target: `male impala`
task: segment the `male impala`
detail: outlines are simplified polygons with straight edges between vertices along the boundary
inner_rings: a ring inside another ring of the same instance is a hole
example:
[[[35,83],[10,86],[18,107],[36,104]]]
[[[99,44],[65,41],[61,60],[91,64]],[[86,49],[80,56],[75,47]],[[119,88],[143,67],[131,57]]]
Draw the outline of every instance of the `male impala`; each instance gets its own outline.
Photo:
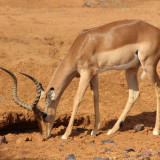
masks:
[[[40,98],[41,85],[33,78],[25,74],[35,82],[37,86],[37,97],[33,105],[26,105],[18,99],[16,86],[17,86],[16,78],[10,71],[4,70],[11,74],[14,79],[13,97],[15,102],[26,109],[33,110],[36,117],[39,123],[43,137],[46,139],[50,137],[53,124],[55,119],[57,106],[64,91],[74,77],[80,77],[80,80],[78,89],[74,99],[73,110],[70,121],[65,133],[62,137],[62,139],[67,139],[71,132],[78,106],[89,83],[94,94],[95,123],[94,128],[90,135],[95,135],[100,126],[99,105],[98,80],[98,73],[109,70],[125,70],[129,91],[129,97],[123,112],[114,126],[107,134],[109,135],[117,131],[122,123],[125,119],[129,111],[138,97],[139,93],[137,78],[137,72],[140,65],[141,65],[144,71],[155,86],[157,98],[157,111],[155,127],[153,132],[154,136],[159,134],[160,120],[160,82],[156,71],[156,67],[160,57],[160,30],[157,28],[147,23],[140,20],[121,20],[88,30],[82,31],[78,36],[63,60],[59,65],[54,74],[47,88]],[[41,106],[41,102],[45,107],[45,112],[41,111],[38,106]]]

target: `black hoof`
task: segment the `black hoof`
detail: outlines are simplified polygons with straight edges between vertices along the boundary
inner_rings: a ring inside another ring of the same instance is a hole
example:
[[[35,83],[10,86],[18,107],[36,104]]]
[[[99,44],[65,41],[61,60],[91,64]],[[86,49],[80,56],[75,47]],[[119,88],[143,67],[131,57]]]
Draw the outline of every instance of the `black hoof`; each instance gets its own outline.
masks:
[[[124,124],[124,121],[121,121],[120,124],[120,128],[122,128]]]

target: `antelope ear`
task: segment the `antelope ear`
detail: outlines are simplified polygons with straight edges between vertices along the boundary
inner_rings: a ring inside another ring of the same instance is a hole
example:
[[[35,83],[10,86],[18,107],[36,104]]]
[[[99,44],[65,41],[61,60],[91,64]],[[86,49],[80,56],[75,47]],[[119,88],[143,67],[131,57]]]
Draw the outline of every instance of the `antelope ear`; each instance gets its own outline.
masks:
[[[51,100],[54,100],[55,96],[55,92],[53,87],[51,88],[50,88],[49,92],[49,96]]]

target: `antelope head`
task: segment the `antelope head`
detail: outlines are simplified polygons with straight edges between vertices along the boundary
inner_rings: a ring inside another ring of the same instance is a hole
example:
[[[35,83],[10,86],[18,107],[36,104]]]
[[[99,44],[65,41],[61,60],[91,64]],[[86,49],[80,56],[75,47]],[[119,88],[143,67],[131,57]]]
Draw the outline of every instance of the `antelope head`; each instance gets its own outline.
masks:
[[[38,105],[40,100],[41,102],[39,103],[42,103],[46,105],[45,107],[51,103],[52,99],[54,99],[54,88],[51,88],[48,92],[46,96],[46,97],[41,96],[41,93],[44,91],[42,85],[34,78],[29,75],[28,75],[24,73],[20,73],[23,74],[25,76],[26,76],[32,80],[35,84],[37,89],[36,90],[36,97],[34,101],[31,105],[26,104],[19,99],[17,95],[17,79],[15,75],[12,72],[5,69],[1,67],[0,68],[1,69],[5,71],[13,77],[14,83],[12,93],[13,99],[15,103],[21,107],[22,107],[28,110],[29,111],[33,111],[35,117],[38,122],[39,127],[42,135],[45,140],[51,136],[51,130],[54,122],[55,114],[53,114],[54,118],[48,115],[46,111],[42,111]],[[53,120],[50,119],[52,118]]]

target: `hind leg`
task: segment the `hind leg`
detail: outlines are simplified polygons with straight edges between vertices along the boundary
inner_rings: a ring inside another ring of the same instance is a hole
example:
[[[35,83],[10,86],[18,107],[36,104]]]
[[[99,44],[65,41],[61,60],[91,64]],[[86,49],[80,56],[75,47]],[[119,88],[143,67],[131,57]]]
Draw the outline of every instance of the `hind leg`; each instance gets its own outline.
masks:
[[[139,67],[135,68],[127,69],[126,72],[126,77],[128,85],[129,91],[129,95],[127,103],[122,113],[116,123],[113,127],[112,129],[107,132],[107,135],[109,135],[117,131],[122,125],[127,115],[127,113],[128,113],[135,102],[139,95],[138,83],[137,78],[137,72]]]
[[[149,60],[144,63],[142,61],[142,66],[145,70],[147,74],[150,81],[154,84],[156,93],[157,101],[157,107],[156,116],[156,120],[155,127],[153,131],[153,135],[159,135],[160,123],[160,80],[156,70],[157,63],[152,64],[152,61],[151,60],[149,61]]]
[[[153,131],[153,135],[159,135],[160,123],[160,84],[156,83],[155,84],[156,93],[157,99],[157,106],[156,119],[155,127]]]

